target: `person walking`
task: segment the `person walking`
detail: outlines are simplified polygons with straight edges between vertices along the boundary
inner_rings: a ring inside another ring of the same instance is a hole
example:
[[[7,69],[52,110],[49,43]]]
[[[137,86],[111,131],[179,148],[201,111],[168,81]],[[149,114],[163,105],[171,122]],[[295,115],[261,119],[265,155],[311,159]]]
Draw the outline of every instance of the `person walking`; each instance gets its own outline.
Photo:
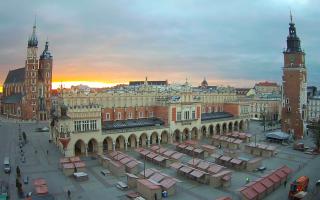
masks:
[[[284,182],[284,186],[286,189],[287,182],[287,178]]]
[[[46,152],[48,156],[49,152],[49,151],[47,150]]]
[[[67,192],[67,196],[69,200],[71,199],[71,191],[69,189]]]

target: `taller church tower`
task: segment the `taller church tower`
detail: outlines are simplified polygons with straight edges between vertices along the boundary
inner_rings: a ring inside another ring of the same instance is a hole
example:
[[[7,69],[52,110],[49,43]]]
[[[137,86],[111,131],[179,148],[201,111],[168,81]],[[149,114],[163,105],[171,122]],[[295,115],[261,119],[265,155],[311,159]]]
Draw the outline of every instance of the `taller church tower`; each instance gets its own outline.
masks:
[[[38,40],[36,34],[36,22],[35,22],[33,27],[33,31],[31,36],[30,36],[28,40],[27,53],[27,58],[25,62],[25,95],[26,105],[24,109],[25,109],[25,114],[24,118],[29,119],[37,119],[38,103],[38,90],[37,86],[38,82],[38,71],[39,67],[38,65],[39,63],[37,55],[38,51]]]
[[[295,139],[299,139],[303,137],[304,131],[304,122],[306,118],[307,92],[307,72],[305,64],[305,54],[300,45],[300,40],[297,35],[295,25],[293,22],[291,13],[290,12],[289,34],[287,37],[287,49],[283,52],[284,56],[284,63],[282,81],[283,79],[282,110],[282,118],[281,123],[282,131],[289,133],[293,135]]]

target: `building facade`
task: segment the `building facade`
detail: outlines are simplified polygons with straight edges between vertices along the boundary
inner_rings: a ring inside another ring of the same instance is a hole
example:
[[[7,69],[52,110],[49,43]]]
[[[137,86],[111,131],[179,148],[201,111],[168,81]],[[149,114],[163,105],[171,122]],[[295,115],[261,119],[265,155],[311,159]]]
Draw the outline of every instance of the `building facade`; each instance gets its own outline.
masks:
[[[320,96],[313,96],[308,99],[308,118],[307,118],[309,122],[312,121],[318,121],[320,118]]]
[[[9,117],[26,120],[47,120],[50,114],[51,104],[50,95],[51,97],[52,73],[52,56],[48,49],[49,44],[46,41],[45,48],[39,58],[38,55],[38,42],[36,34],[36,25],[34,25],[32,34],[28,41],[27,54],[24,67],[12,70],[10,70],[3,85],[3,96],[1,104],[1,113],[6,116]]]
[[[92,92],[86,95],[79,93],[70,93],[64,91],[61,100],[62,104],[67,108],[66,114],[60,114],[52,125],[52,139],[67,156],[80,155],[78,154],[87,155],[91,153],[99,153],[116,149],[125,150],[142,146],[149,146],[155,144],[161,144],[179,142],[187,140],[198,140],[204,137],[211,137],[217,134],[221,135],[229,132],[240,131],[244,131],[249,127],[250,109],[250,105],[245,103],[240,103],[237,101],[235,91],[226,89],[220,89],[213,92],[198,91],[187,85],[179,87],[165,86],[160,92],[158,86],[154,87],[150,85],[145,84],[137,88],[135,85],[135,91],[128,90],[124,92],[119,90],[95,93]],[[64,146],[62,141],[68,140],[68,144]]]
[[[307,107],[307,70],[305,64],[305,54],[300,45],[300,40],[297,35],[295,25],[292,20],[292,15],[291,20],[289,24],[289,34],[287,38],[287,49],[283,52],[284,56],[284,63],[282,80],[283,80],[282,108],[282,122],[281,126],[283,131],[294,135],[294,138],[299,139],[303,137],[305,124],[304,123],[306,119],[307,113],[306,111]]]

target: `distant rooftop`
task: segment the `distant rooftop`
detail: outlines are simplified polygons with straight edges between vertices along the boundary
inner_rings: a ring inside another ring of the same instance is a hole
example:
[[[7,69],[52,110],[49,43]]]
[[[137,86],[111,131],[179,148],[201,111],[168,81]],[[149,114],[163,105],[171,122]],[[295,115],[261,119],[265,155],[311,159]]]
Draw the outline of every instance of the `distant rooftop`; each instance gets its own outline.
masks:
[[[109,130],[127,128],[131,128],[146,127],[151,126],[164,125],[164,122],[158,118],[144,118],[142,119],[132,119],[126,120],[108,121],[104,121],[102,124],[103,128],[101,129],[105,130]]]
[[[229,118],[233,117],[233,115],[227,112],[214,112],[210,113],[202,113],[201,116],[201,121],[203,121],[217,119]]]

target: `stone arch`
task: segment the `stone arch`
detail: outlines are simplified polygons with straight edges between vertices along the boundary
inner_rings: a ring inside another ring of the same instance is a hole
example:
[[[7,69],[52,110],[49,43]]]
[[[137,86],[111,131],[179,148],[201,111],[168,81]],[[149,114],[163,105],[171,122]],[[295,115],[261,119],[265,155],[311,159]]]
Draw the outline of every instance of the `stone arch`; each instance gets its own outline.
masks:
[[[239,129],[238,125],[238,121],[235,121],[234,124],[234,131],[238,131]]]
[[[242,119],[239,124],[239,131],[243,131],[244,129],[243,130],[244,126],[244,121]]]
[[[179,129],[176,129],[174,132],[174,136],[173,134],[174,138],[175,143],[176,142],[180,142],[181,140],[181,133]]]
[[[233,132],[233,123],[231,122],[229,122],[228,127],[228,132],[231,133]]]
[[[86,146],[84,141],[80,139],[74,144],[74,154],[77,156],[81,155],[85,155],[86,153]]]
[[[121,135],[117,137],[115,143],[115,149],[118,150],[123,150],[125,147],[126,140],[124,136]]]
[[[205,138],[207,135],[207,131],[206,126],[202,126],[201,128],[202,138]]]
[[[137,140],[137,136],[135,134],[131,134],[128,138],[128,147],[135,148],[136,148]]]
[[[222,128],[222,132],[224,135],[227,131],[227,123],[223,123]]]
[[[103,150],[104,152],[109,151],[113,150],[112,149],[113,142],[111,137],[107,136],[109,137],[106,137],[103,141]]]
[[[249,129],[250,121],[251,120],[246,119],[245,128],[247,131]]]
[[[219,135],[221,134],[221,126],[222,125],[218,124],[216,126],[216,134]]]
[[[161,134],[161,144],[165,144],[168,143],[169,139],[169,135],[167,131],[163,131]]]
[[[146,133],[142,133],[139,138],[139,145],[143,147],[147,146],[148,138],[147,134]]]
[[[98,152],[98,143],[96,139],[93,138],[89,140],[88,143],[88,153],[95,154]]]
[[[191,131],[191,139],[194,140],[198,140],[198,128],[194,127],[193,127]]]
[[[157,132],[153,132],[150,137],[150,144],[158,144],[158,133]]]
[[[182,140],[185,141],[183,140],[188,140],[190,137],[190,130],[187,128],[186,127],[183,131],[183,132]]]
[[[209,134],[211,138],[214,134],[214,126],[211,124],[208,129],[209,129]]]

